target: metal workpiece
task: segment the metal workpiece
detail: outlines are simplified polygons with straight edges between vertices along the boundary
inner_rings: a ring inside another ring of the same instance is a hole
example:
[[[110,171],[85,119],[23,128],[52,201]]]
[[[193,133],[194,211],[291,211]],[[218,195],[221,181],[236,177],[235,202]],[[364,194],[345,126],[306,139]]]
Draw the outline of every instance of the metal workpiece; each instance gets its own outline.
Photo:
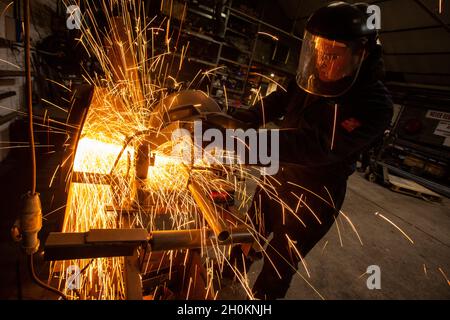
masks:
[[[210,201],[208,199],[204,193],[199,185],[193,181],[189,181],[188,188],[190,191],[204,218],[214,233],[214,234],[221,243],[228,240],[230,236],[230,232],[228,228],[225,224],[223,220],[218,214],[214,204]]]
[[[148,168],[150,164],[150,147],[148,143],[144,142],[138,145],[135,164],[136,170],[136,177],[139,179],[146,179],[148,174]]]
[[[223,245],[243,243],[250,243],[254,241],[253,237],[246,227],[237,227],[229,230],[229,233],[227,239],[223,241],[219,240],[211,229],[174,230],[166,231],[156,231],[151,233],[149,243],[151,251],[160,251],[180,249],[188,249],[206,247],[216,244]]]
[[[49,261],[93,258],[106,257],[133,256],[139,247],[148,247],[152,251],[179,250],[184,249],[199,248],[216,244],[222,245],[244,243],[250,243],[254,241],[254,238],[247,227],[230,228],[227,239],[222,241],[216,237],[214,232],[210,229],[175,230],[159,231],[155,231],[149,234],[146,229],[139,228],[135,229],[94,229],[88,232],[74,233],[63,233],[55,232],[50,234],[45,244],[45,259]]]
[[[77,259],[107,257],[131,256],[134,254],[134,250],[144,243],[148,242],[148,232],[144,229],[94,229],[87,232],[75,233],[64,233],[56,232],[50,233],[45,244],[45,259],[49,261]]]

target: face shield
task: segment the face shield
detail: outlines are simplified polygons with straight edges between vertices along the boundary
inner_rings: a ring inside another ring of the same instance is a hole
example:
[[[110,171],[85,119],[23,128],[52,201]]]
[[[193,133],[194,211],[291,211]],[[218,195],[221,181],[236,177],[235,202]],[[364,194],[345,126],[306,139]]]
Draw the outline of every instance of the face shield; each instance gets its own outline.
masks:
[[[330,40],[323,37],[317,36],[305,31],[296,79],[299,86],[309,93],[316,95],[327,97],[336,97],[341,95],[348,91],[354,83],[357,77],[365,55],[365,51],[362,43],[357,41],[342,41]]]

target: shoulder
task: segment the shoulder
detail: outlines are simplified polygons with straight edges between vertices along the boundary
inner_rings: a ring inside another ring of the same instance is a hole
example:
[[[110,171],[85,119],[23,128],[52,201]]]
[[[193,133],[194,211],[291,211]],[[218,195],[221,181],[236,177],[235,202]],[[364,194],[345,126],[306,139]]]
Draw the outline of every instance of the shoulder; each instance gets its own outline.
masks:
[[[345,98],[346,102],[353,105],[356,104],[360,105],[364,103],[365,108],[376,109],[393,109],[393,104],[391,96],[388,90],[385,86],[381,81],[377,81],[373,83],[362,87],[358,87],[352,94]]]
[[[381,81],[378,81],[370,85],[365,86],[361,91],[362,95],[372,99],[377,99],[381,102],[384,102],[389,105],[392,105],[392,99],[389,91],[386,87]]]

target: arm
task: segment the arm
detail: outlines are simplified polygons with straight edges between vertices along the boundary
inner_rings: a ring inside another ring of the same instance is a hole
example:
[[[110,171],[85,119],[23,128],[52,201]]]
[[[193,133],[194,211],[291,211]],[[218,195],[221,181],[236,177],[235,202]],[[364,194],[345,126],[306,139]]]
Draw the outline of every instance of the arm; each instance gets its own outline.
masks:
[[[300,165],[309,166],[325,165],[346,160],[358,154],[380,136],[388,126],[392,116],[392,103],[384,86],[379,83],[370,88],[368,92],[362,92],[348,101],[357,106],[351,114],[340,115],[338,106],[338,114],[333,139],[334,107],[330,106],[324,110],[318,110],[312,121],[304,121],[300,129],[280,131],[280,161],[295,163]]]
[[[279,88],[248,109],[236,109],[231,115],[235,118],[241,121],[249,123],[252,127],[257,128],[265,124],[283,116],[286,110],[288,104],[289,94],[287,93],[292,89],[291,86],[296,85],[295,81],[291,81],[288,88],[288,92],[287,92],[280,88]]]

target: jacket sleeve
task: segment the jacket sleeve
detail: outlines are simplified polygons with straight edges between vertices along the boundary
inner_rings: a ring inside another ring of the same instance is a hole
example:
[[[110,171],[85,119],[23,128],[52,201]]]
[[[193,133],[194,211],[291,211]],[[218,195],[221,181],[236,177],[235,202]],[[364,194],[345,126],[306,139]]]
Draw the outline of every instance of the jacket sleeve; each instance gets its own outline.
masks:
[[[265,97],[260,101],[248,109],[236,109],[231,115],[235,118],[239,120],[250,124],[254,128],[258,128],[263,125],[274,120],[282,117],[285,113],[288,103],[288,93],[280,88],[273,92],[269,95]],[[288,85],[292,86],[292,82]]]
[[[340,115],[338,105],[335,119],[335,111],[333,106],[327,106],[327,112],[321,112],[310,121],[305,121],[300,128],[291,130],[280,130],[279,141],[280,161],[307,166],[313,166],[326,165],[346,160],[357,155],[372,144],[376,139],[383,135],[384,131],[388,127],[392,117],[392,104],[387,91],[382,84],[380,83],[369,88],[365,94],[361,92],[357,97],[353,97],[350,101],[355,107],[351,114]]]

